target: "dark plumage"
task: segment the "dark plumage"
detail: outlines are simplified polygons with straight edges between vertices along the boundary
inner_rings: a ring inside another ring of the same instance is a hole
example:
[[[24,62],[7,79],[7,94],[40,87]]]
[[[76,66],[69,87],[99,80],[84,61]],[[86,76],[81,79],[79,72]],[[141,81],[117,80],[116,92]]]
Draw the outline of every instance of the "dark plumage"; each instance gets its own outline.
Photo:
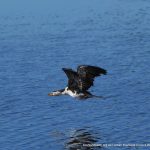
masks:
[[[106,75],[107,73],[108,72],[104,69],[99,67],[87,65],[81,65],[77,67],[77,71],[71,70],[73,69],[62,68],[63,70],[66,74],[68,78],[68,85],[67,90],[65,87],[64,92],[60,92],[64,90],[59,91],[61,90],[59,90],[57,92],[57,96],[58,94],[59,93],[67,94],[72,95],[70,96],[77,97],[75,96],[74,96],[74,92],[76,94],[82,94],[82,96],[92,96],[92,95],[88,90],[92,85],[93,87],[94,78],[99,76],[103,74]],[[70,90],[72,93],[70,94]],[[73,93],[73,96],[72,94]]]
[[[92,85],[93,87],[94,78],[101,75],[102,74],[106,75],[107,73],[107,71],[106,70],[99,67],[92,66],[86,65],[80,65],[79,67],[78,65],[77,71],[78,72],[76,72],[71,69],[69,69],[63,68],[63,70],[66,74],[68,78],[68,88],[72,90],[73,91],[84,92],[88,90]]]

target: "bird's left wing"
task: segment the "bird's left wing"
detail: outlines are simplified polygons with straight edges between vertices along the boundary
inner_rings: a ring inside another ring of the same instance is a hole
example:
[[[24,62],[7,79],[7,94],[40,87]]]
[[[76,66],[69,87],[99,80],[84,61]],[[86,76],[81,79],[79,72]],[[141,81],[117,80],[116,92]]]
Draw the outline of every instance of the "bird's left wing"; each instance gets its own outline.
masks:
[[[62,69],[66,74],[68,78],[68,88],[72,90],[72,91],[77,90],[78,90],[78,76],[77,72],[73,71],[72,69],[62,68]]]

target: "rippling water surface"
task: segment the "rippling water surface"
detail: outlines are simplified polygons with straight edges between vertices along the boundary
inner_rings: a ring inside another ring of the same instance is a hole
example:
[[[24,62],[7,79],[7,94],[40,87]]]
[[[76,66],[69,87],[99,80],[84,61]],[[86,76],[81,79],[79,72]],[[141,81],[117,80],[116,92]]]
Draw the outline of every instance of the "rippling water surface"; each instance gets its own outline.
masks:
[[[131,143],[135,143],[142,144],[150,142],[150,103],[149,99],[150,95],[150,1],[146,0],[128,0],[124,1],[120,0],[109,0],[77,1],[75,2],[67,1],[63,3],[55,2],[54,4],[50,1],[42,2],[37,5],[29,2],[22,5],[17,3],[10,6],[8,13],[3,9],[0,10],[0,89],[0,149],[5,150],[78,150],[87,150],[93,149],[82,144],[122,143],[126,144]],[[47,97],[48,92],[62,88],[67,84],[67,78],[60,68],[65,67],[75,68],[80,64],[87,64],[99,66],[107,69],[108,75],[96,79],[95,86],[90,89],[95,94],[105,97],[105,99],[99,99],[77,100],[68,96],[54,97]],[[120,147],[95,147],[95,149],[120,149]],[[137,149],[134,147],[121,147],[121,149]],[[147,147],[141,147],[142,150],[149,148]]]

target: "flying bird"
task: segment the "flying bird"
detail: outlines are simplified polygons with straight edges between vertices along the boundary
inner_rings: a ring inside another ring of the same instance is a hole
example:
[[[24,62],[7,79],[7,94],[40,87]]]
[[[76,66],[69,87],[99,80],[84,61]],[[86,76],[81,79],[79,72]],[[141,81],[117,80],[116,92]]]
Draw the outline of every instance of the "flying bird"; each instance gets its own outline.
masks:
[[[107,73],[108,72],[104,69],[99,67],[87,65],[81,65],[77,67],[77,71],[75,71],[71,69],[66,68],[62,68],[63,72],[64,71],[68,78],[68,84],[66,88],[59,90],[54,91],[48,94],[50,96],[68,95],[69,95],[76,98],[85,98],[83,99],[94,97],[98,97],[93,95],[87,90],[94,85],[94,78],[99,76],[103,74],[106,75]]]

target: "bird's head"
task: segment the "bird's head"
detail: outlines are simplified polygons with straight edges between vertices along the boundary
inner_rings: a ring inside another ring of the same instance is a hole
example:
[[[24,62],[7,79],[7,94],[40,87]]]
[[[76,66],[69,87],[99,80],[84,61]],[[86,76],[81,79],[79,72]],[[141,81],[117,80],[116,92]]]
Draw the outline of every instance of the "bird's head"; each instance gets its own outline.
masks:
[[[57,96],[61,95],[61,92],[57,91],[53,91],[53,92],[47,94],[50,96]]]
[[[60,89],[62,90],[57,90],[47,94],[50,96],[58,96],[63,94],[64,90],[65,89]]]

